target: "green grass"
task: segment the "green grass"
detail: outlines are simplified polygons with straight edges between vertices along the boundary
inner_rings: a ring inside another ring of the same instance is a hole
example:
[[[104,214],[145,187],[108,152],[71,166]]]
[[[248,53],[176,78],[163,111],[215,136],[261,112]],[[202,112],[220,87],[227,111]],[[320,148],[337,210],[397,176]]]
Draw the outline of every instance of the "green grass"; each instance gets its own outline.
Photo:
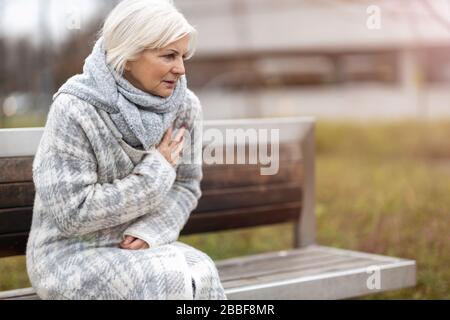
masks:
[[[319,122],[317,126],[317,164],[316,168],[317,182],[317,223],[319,244],[414,259],[418,262],[417,287],[366,296],[361,299],[450,299],[450,231],[450,121],[420,123],[412,121],[402,122],[357,124],[349,122]],[[214,259],[219,259],[292,247],[291,224],[181,237],[181,241],[188,243],[206,252]],[[0,260],[0,290],[29,286],[25,271],[23,256]]]
[[[43,127],[45,124],[45,117],[37,113],[33,113],[25,115],[20,115],[8,118],[0,118],[0,128],[15,128],[38,127]]]

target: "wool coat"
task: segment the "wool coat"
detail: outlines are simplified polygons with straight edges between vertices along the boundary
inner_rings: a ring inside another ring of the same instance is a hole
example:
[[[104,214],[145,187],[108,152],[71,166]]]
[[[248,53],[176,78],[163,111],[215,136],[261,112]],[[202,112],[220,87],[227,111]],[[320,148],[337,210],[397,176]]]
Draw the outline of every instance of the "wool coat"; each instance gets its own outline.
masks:
[[[180,163],[173,167],[155,147],[147,151],[136,149],[126,143],[106,112],[70,94],[61,94],[53,102],[33,164],[33,179],[36,191],[31,229],[26,252],[27,271],[32,285],[41,299],[227,299],[215,265],[208,255],[191,246],[178,241],[179,234],[201,196],[200,184],[202,177],[201,163]],[[170,121],[177,128],[184,124],[190,133],[202,131],[202,110],[198,98],[188,89],[183,105]],[[129,250],[119,248],[119,244],[127,234],[143,239],[151,246],[147,249]],[[183,151],[183,158],[200,159],[199,139],[191,138],[187,152]]]

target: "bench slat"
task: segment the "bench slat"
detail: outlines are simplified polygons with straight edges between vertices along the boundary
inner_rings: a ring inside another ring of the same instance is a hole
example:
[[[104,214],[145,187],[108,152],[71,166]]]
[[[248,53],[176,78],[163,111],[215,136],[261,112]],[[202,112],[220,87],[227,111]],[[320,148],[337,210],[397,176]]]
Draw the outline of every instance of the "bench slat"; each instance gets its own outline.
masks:
[[[242,273],[240,280],[222,280],[229,300],[242,299],[340,299],[347,298],[412,286],[416,284],[416,266],[415,261],[384,256],[382,260],[375,257],[358,255],[358,252],[352,251],[355,255],[342,251],[330,250],[326,247],[318,246],[312,246],[330,255],[327,259],[318,260],[316,264],[308,267],[300,260],[285,270],[279,269],[274,265],[271,274],[255,265],[253,274],[246,275]],[[371,266],[378,266],[381,283],[381,288],[368,288],[367,281],[373,273],[367,272]],[[280,264],[280,260],[284,259],[282,254],[276,260],[273,256],[264,260],[260,254],[258,261],[266,264]],[[239,275],[239,269],[242,264],[248,264],[247,259],[252,257],[233,258],[236,268],[237,279]],[[221,280],[223,276],[222,264],[229,266],[227,260],[216,261]],[[312,253],[304,249],[293,249],[306,257]],[[233,272],[229,268],[228,272]]]
[[[187,234],[226,230],[234,227],[239,227],[242,221],[242,227],[251,227],[266,224],[270,222],[277,223],[281,223],[297,219],[301,208],[301,201],[296,202],[240,209],[225,210],[218,212],[204,212],[200,213],[194,210],[189,221],[183,230],[182,234]],[[24,208],[4,209],[0,209],[0,234],[6,234],[27,232],[31,226],[32,216],[32,207],[22,207]],[[1,241],[6,241],[7,237],[3,237]],[[271,214],[264,218],[263,214]],[[248,218],[245,217],[248,213]]]
[[[6,291],[4,292],[0,292],[0,300],[39,300],[39,298],[33,288],[25,288],[23,289],[19,289]]]
[[[259,226],[269,224],[274,224],[294,221],[299,218],[299,214],[301,210],[301,202],[294,202],[282,204],[228,210],[197,213],[193,212],[188,222],[181,233],[183,235],[233,229]],[[28,231],[22,232],[0,234],[0,258],[3,257],[17,255],[24,255],[28,236]],[[28,218],[29,224],[31,217],[31,208],[23,208],[24,212],[11,210],[9,215],[5,215],[2,220],[10,220],[18,221],[12,215],[18,212]],[[30,229],[28,225],[26,230]]]
[[[5,257],[19,255],[24,255],[28,238],[28,232],[19,232],[21,233],[4,234],[0,234],[0,258]]]
[[[23,182],[32,181],[32,165],[34,157],[32,155],[27,157],[12,157],[0,158],[0,183]],[[299,142],[287,142],[279,145],[279,157],[278,162],[282,163],[299,162],[301,159],[301,150]],[[220,170],[223,165],[217,164],[204,164],[203,168],[207,171],[211,169],[214,171],[216,166]],[[245,146],[246,161],[244,166],[255,166],[249,164],[248,157],[249,145]],[[232,148],[231,146],[223,146],[223,154],[226,155]],[[238,168],[243,165],[235,164],[231,166]],[[234,155],[238,155],[236,145]],[[268,149],[268,154],[270,155],[270,149]],[[267,167],[267,165],[260,165],[263,167]],[[282,167],[281,163],[279,167]]]
[[[218,165],[204,166],[203,171],[204,177],[201,183],[202,190],[218,189],[225,188],[241,187],[255,185],[264,185],[275,184],[284,182],[303,181],[303,165],[301,161],[286,161],[278,163],[279,169],[277,174],[273,175],[261,175],[261,168],[265,166],[255,165]]]
[[[353,266],[360,263],[364,266],[364,263],[374,264],[374,260],[379,265],[393,262],[397,260],[391,258],[384,261],[374,259],[360,256],[355,256],[339,253],[331,252],[320,250],[306,252],[293,250],[291,255],[269,256],[264,257],[257,260],[240,260],[239,258],[233,262],[226,265],[221,262],[221,277],[224,281],[239,280],[255,277],[266,276],[277,274],[281,271],[285,273],[292,272],[303,275],[312,272],[320,273],[323,266],[329,271],[335,268],[339,269],[348,265]]]
[[[238,188],[234,188],[214,190],[205,190],[195,211],[198,212],[213,211],[217,211],[236,208],[246,208],[255,206],[268,205],[279,203],[293,202],[301,200],[301,193],[302,191],[301,184],[297,183],[282,183],[284,184],[264,185],[260,185]]]
[[[326,247],[318,246],[312,246],[304,248],[280,251],[229,259],[215,262],[217,266],[228,300],[247,299],[260,299],[264,300],[283,299],[341,299],[412,286],[416,285],[416,266],[415,261],[384,256],[367,255],[354,251],[341,251]],[[11,299],[39,299],[32,288],[27,288],[0,293],[0,300]],[[256,262],[274,266],[273,272],[269,274],[255,265],[253,275],[240,274],[240,266],[245,265],[251,265]],[[373,273],[367,272],[369,266],[379,266],[381,288],[369,288],[366,281]],[[240,280],[227,280],[224,276],[224,266],[228,269],[234,265],[236,269],[235,271]],[[287,270],[276,269],[275,262],[278,266],[283,260],[288,260],[294,257],[302,257],[302,260],[285,262],[293,268]],[[317,264],[306,267],[307,262],[317,259],[319,253],[325,255],[327,259],[317,260]]]
[[[194,212],[192,216],[181,233],[183,235],[226,230],[259,226],[264,225],[296,221],[299,217],[302,206],[301,202],[296,202],[273,205],[218,211],[198,213]]]
[[[3,208],[22,207],[32,205],[34,201],[34,196],[35,190],[33,182],[18,182],[16,183],[10,183],[0,184],[0,209]]]
[[[31,226],[32,218],[32,207],[25,207],[6,209],[0,209],[0,234],[14,233],[30,231],[29,230]]]
[[[321,270],[328,271],[340,269],[342,265],[347,266],[353,266],[360,263],[363,265],[368,265],[373,264],[373,261],[369,261],[365,259],[344,257],[328,257],[324,258],[319,256],[314,259],[302,258],[290,260],[281,259],[275,263],[272,261],[265,261],[263,265],[255,265],[252,269],[248,269],[244,271],[240,270],[241,269],[233,270],[234,274],[230,272],[223,275],[224,281],[237,281],[237,286],[242,286],[244,281],[258,277],[265,276],[268,280],[272,276],[278,277],[279,273],[302,275],[321,272]]]
[[[318,260],[331,258],[335,258],[337,255],[331,255],[328,253],[316,250],[317,251],[310,251],[307,253],[290,250],[292,254],[288,255],[264,256],[262,258],[243,261],[242,262],[240,258],[236,258],[236,261],[232,262],[228,262],[228,265],[224,264],[224,262],[221,263],[221,272],[224,277],[234,277],[237,270],[238,271],[244,273],[253,272],[255,266],[260,266],[261,268],[265,268],[268,261],[274,261],[269,266],[275,266],[282,267],[285,263],[289,264],[291,262],[300,262],[304,265],[314,264]]]
[[[361,263],[362,265],[367,262],[371,264],[382,265],[402,261],[402,259],[347,250],[318,246],[311,246],[300,250],[292,250],[285,252],[281,251],[278,255],[272,254],[262,254],[252,259],[235,258],[220,262],[221,270],[221,277],[225,280],[241,279],[250,278],[256,276],[275,274],[282,270],[285,272],[292,271],[298,274],[302,275],[322,272],[321,267],[325,267],[329,271],[335,268],[339,269],[348,265],[355,265]],[[295,269],[291,268],[296,265]]]
[[[15,157],[11,158],[0,158],[0,183],[15,182],[19,182],[32,181],[32,162],[35,157]]]
[[[257,185],[244,187],[209,190],[204,190],[197,207],[195,211],[198,212],[228,210],[226,209],[241,208],[297,201],[301,200],[301,184],[296,183],[285,183],[269,185]],[[14,183],[12,184],[0,184],[0,209],[32,206],[34,201],[34,188],[33,183]]]

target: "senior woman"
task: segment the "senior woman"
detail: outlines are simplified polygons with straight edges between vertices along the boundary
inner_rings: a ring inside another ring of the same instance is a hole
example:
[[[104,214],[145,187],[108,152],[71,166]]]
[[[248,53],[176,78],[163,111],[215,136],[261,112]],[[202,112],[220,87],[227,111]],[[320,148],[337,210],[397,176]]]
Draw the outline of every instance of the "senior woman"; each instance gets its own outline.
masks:
[[[201,195],[200,182],[202,178],[201,147],[202,112],[200,103],[194,93],[187,88],[183,60],[193,55],[196,31],[169,0],[125,0],[117,5],[105,21],[99,38],[85,63],[82,74],[70,78],[55,95],[33,165],[33,175],[36,191],[32,225],[27,247],[27,268],[30,280],[38,295],[44,299],[226,299],[214,262],[203,252],[176,240]]]

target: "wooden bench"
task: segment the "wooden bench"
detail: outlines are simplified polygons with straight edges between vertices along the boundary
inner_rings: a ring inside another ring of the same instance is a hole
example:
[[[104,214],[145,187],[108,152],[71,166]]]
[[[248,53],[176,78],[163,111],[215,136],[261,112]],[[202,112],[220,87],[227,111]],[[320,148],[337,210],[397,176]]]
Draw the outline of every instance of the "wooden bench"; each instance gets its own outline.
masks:
[[[305,117],[292,118],[252,119],[217,121],[204,121],[204,131],[211,129],[224,133],[228,129],[279,129],[279,172],[275,175],[260,175],[260,169],[269,165],[253,164],[204,164],[203,195],[182,233],[189,234],[292,222],[294,237],[293,249],[233,258],[216,262],[220,276],[229,299],[340,299],[411,286],[416,284],[416,261],[320,246],[316,244],[315,206],[315,187],[314,176],[315,168],[314,119]],[[42,128],[0,130],[0,257],[24,254],[32,213],[34,190],[32,179],[32,160],[42,133]],[[0,292],[0,299],[39,299],[32,288]],[[227,142],[223,152],[235,151],[236,158],[240,157],[236,142]],[[381,287],[371,287],[369,277],[379,276]],[[247,155],[256,141],[247,141],[244,146]],[[204,146],[211,146],[211,141],[204,140]]]

